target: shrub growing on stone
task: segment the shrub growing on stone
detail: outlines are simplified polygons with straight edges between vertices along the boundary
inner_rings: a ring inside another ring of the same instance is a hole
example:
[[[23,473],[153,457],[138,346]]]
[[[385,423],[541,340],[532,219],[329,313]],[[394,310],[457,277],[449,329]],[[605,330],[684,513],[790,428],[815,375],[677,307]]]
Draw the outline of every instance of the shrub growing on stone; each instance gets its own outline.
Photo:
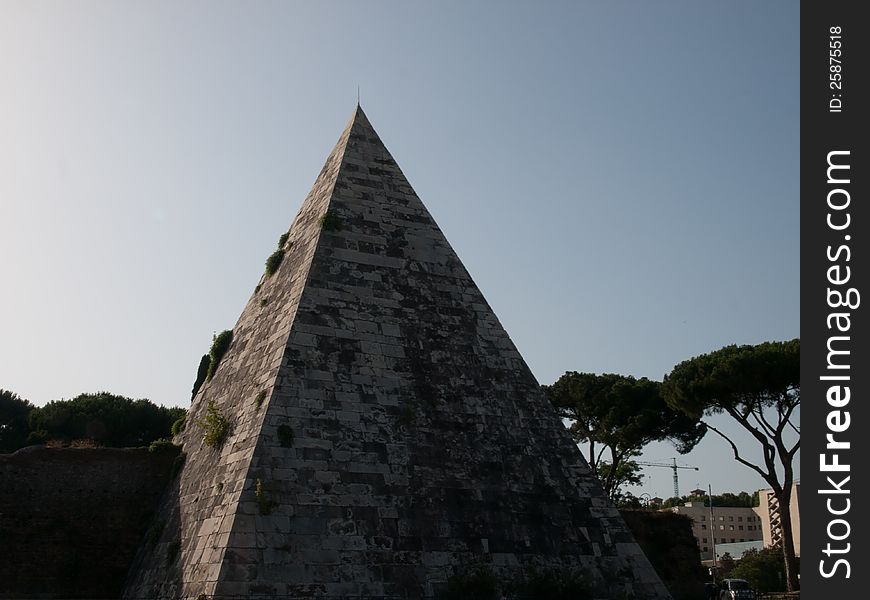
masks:
[[[283,249],[289,237],[289,232],[282,234],[279,239],[278,246],[279,249]]]
[[[322,231],[339,231],[342,227],[340,218],[332,211],[327,211],[319,220]]]
[[[186,424],[186,415],[174,421],[172,425],[171,429],[171,433],[174,437],[184,431]]]
[[[201,358],[197,371],[196,378],[192,389],[191,402],[193,399],[208,376],[211,359],[209,355],[205,354]]]
[[[213,447],[221,445],[227,436],[230,427],[230,423],[226,416],[217,408],[213,400],[209,400],[206,412],[205,417],[196,423],[204,430],[203,442],[208,446]]]
[[[266,274],[269,276],[273,275],[277,270],[281,263],[284,257],[284,250],[278,249],[269,256],[265,264],[266,268]]]
[[[267,394],[265,390],[261,390],[257,395],[255,399],[255,403],[258,409],[260,408],[265,399]]]
[[[276,504],[267,497],[264,490],[260,479],[257,478],[255,488],[255,495],[257,502],[260,515],[269,515]]]
[[[213,338],[213,343],[210,350],[209,355],[210,360],[207,372],[207,379],[211,381],[222,359],[230,347],[233,337],[233,332],[230,330],[225,330]]]

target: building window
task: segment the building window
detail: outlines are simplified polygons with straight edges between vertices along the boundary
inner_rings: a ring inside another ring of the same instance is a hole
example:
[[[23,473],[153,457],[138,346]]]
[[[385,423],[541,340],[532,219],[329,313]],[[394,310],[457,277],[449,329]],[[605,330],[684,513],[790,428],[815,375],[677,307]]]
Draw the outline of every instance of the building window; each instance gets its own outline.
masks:
[[[709,540],[705,537],[706,538],[702,538],[702,542],[706,544],[708,541]]]
[[[701,517],[701,521],[705,521],[706,520],[706,516],[702,515]]]
[[[719,525],[719,529],[722,530],[724,530],[724,525]]]
[[[734,531],[734,525],[729,525],[729,530]]]
[[[707,525],[705,524],[701,524],[701,528],[702,530],[706,530],[707,529]]]
[[[746,539],[742,538],[741,537],[740,542],[745,542],[745,540]]]
[[[703,547],[703,552],[707,552],[708,551],[708,547],[706,546]]]
[[[724,521],[724,516],[719,516],[719,521]]]
[[[743,517],[742,516],[738,516],[738,521],[741,522],[743,521]]]
[[[733,543],[735,543],[735,538],[730,538],[730,542]]]
[[[739,524],[738,529],[742,531],[744,529],[743,525],[740,525]]]
[[[726,543],[726,538],[720,538],[720,543]]]

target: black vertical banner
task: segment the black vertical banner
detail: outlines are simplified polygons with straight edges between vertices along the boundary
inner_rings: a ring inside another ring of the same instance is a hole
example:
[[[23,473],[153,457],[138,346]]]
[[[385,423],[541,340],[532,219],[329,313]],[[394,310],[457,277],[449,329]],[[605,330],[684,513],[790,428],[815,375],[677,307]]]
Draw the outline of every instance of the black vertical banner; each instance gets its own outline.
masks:
[[[870,397],[870,362],[867,351],[870,340],[867,313],[870,308],[868,241],[870,237],[870,142],[867,124],[870,113],[868,43],[870,39],[870,20],[858,16],[866,13],[866,2],[815,1],[801,3],[801,390],[802,456],[800,510],[801,591],[804,598],[858,599],[870,597],[867,514],[870,485],[870,415],[867,408]]]

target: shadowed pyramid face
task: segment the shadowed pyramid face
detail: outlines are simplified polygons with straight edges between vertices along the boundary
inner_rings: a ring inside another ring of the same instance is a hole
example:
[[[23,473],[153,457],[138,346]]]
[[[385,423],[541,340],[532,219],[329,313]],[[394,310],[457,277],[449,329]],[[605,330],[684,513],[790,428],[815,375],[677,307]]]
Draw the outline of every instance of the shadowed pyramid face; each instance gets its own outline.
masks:
[[[188,423],[202,422],[209,403],[230,421],[230,432],[218,448],[203,444],[203,430],[192,424],[182,436],[188,463],[160,506],[158,542],[141,550],[126,590],[126,597],[229,596],[235,595],[400,598],[433,597],[450,577],[483,569],[507,587],[521,581],[533,569],[559,577],[582,575],[601,598],[630,592],[639,598],[668,598],[666,591],[603,493],[514,346],[470,276],[362,112],[358,107],[292,224],[275,272],[264,275],[233,331],[233,341],[214,376],[195,396]]]

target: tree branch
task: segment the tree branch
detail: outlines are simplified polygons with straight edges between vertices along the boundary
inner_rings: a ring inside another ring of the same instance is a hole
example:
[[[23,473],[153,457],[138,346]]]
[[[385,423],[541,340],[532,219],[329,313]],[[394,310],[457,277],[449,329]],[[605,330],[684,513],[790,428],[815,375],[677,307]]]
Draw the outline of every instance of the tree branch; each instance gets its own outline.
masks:
[[[763,405],[759,404],[759,409],[757,414],[754,410],[752,415],[755,417],[756,421],[760,423],[764,429],[766,434],[771,437],[775,437],[778,431],[778,428],[773,427],[767,420],[764,415],[764,409]]]
[[[747,420],[745,416],[741,414],[732,407],[727,407],[726,411],[751,434],[761,443],[763,451],[764,461],[769,473],[775,476],[776,472],[775,462],[776,450],[770,443],[767,436],[756,428]]]
[[[790,423],[790,418],[795,408],[799,405],[799,401],[790,404],[787,409],[780,417],[781,421],[777,430],[780,434],[784,428],[786,423],[790,424],[794,429],[794,425]]]
[[[732,448],[735,460],[755,471],[766,481],[770,484],[772,479],[775,481],[775,470],[773,475],[764,471],[756,465],[742,458],[739,454],[738,448],[731,439],[716,428],[707,423],[705,423],[709,429],[715,432],[726,441],[727,441]]]

